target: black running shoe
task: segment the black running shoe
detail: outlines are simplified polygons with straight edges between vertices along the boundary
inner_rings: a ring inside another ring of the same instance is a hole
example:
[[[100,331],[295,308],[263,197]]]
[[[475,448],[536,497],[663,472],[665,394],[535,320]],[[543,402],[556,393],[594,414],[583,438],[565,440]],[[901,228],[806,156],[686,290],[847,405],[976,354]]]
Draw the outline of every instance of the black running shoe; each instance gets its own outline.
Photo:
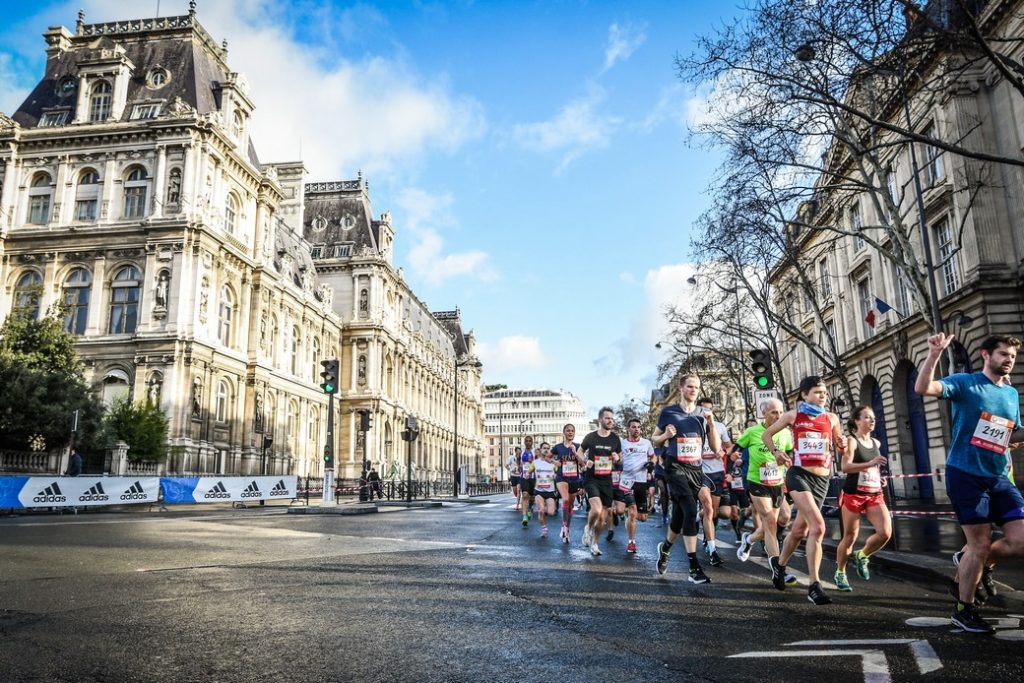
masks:
[[[772,577],[771,578],[773,585],[777,590],[784,591],[786,587],[785,576],[785,567],[779,564],[778,557],[773,556],[768,559],[769,567],[772,573]]]
[[[983,619],[975,606],[958,602],[951,617],[951,623],[956,626],[969,633],[990,634],[994,633],[995,629]]]
[[[709,562],[710,565],[715,567],[723,565],[723,561],[716,549],[711,552]]]
[[[609,529],[606,536],[606,540],[610,542],[613,538],[614,534],[614,530],[613,529]]]
[[[700,565],[695,565],[690,567],[688,580],[692,583],[697,584],[711,583],[711,579],[704,573]]]
[[[813,582],[809,588],[808,593],[808,600],[817,606],[831,604],[832,600],[827,595],[821,586],[819,582]]]
[[[659,543],[657,547],[658,555],[657,566],[657,570],[660,575],[664,575],[667,570],[670,553],[664,550],[663,549],[663,543]]]

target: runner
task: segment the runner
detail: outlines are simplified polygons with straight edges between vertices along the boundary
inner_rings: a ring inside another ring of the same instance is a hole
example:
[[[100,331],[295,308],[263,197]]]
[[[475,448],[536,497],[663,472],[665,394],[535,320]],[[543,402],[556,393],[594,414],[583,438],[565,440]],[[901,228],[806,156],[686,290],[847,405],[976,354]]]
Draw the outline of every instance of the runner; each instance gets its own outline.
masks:
[[[776,455],[766,445],[762,439],[763,434],[778,421],[783,412],[783,404],[779,399],[770,398],[760,402],[760,411],[764,416],[763,422],[749,428],[737,439],[737,444],[747,451],[749,460],[745,477],[746,485],[758,526],[752,534],[743,533],[736,557],[742,561],[748,561],[753,543],[763,541],[770,565],[777,563],[780,550],[777,534],[779,509],[783,501],[783,483],[785,476],[785,465],[793,448],[792,435],[789,429],[782,429],[771,436],[774,449],[785,455]]]
[[[954,338],[940,333],[928,338],[928,354],[919,372],[915,387],[918,394],[939,397],[952,402],[952,434],[946,464],[946,488],[966,540],[966,550],[959,559],[957,570],[958,595],[951,622],[965,631],[975,633],[994,633],[994,628],[982,618],[975,605],[977,586],[987,568],[999,560],[1024,554],[1024,498],[1008,476],[1010,464],[1008,448],[1013,430],[1021,424],[1020,397],[1009,381],[1021,343],[1020,338],[1004,335],[989,336],[980,346],[983,368],[981,372],[956,374],[934,381],[935,365]],[[992,524],[1002,525],[1003,538],[992,542]]]
[[[562,525],[560,536],[563,543],[568,544],[570,540],[570,526],[576,495],[583,488],[582,467],[586,462],[581,453],[579,444],[574,442],[575,428],[574,424],[566,424],[563,428],[563,442],[554,446],[552,451],[559,465],[556,477],[556,487],[561,501]]]
[[[540,444],[539,456],[533,461],[535,478],[534,482],[535,494],[537,499],[538,518],[541,525],[541,538],[548,538],[548,529],[546,523],[547,517],[553,517],[556,513],[556,498],[557,494],[555,485],[556,465],[551,453],[550,446],[546,441]]]
[[[520,484],[521,462],[520,457],[521,449],[516,447],[514,454],[509,455],[506,465],[509,473],[509,478],[510,488],[515,500],[515,505],[514,510],[520,510]]]
[[[789,465],[789,456],[784,450],[777,447],[772,438],[788,426],[792,426],[795,448],[792,465],[788,467],[785,478],[788,490],[797,509],[797,516],[778,558],[769,558],[773,584],[779,590],[785,590],[785,567],[801,542],[806,538],[806,554],[810,583],[807,599],[816,605],[824,605],[832,602],[821,587],[819,574],[822,551],[821,545],[825,530],[821,507],[827,493],[832,467],[832,445],[843,454],[845,448],[838,416],[823,409],[829,396],[827,389],[819,377],[810,375],[800,382],[799,389],[802,399],[796,410],[787,412],[764,431],[761,438],[765,448],[770,450]]]
[[[648,508],[647,466],[649,457],[653,455],[654,450],[650,440],[640,437],[641,421],[636,418],[629,420],[626,440],[622,442],[622,469],[617,486],[622,495],[622,501],[616,500],[616,514],[628,513],[626,524],[628,535],[627,553],[634,554],[637,550],[635,541],[637,520],[647,521]]]
[[[723,423],[715,421],[714,424],[722,447],[711,450],[705,442],[705,451],[702,455],[701,467],[705,477],[699,495],[704,533],[704,549],[711,566],[719,566],[724,563],[716,549],[716,533],[718,514],[723,497],[727,495],[725,484],[725,470],[723,453],[733,449],[728,429]],[[712,414],[713,402],[709,399],[703,399],[699,404],[706,414]],[[726,508],[724,518],[729,519],[730,511]]]
[[[592,555],[597,556],[601,555],[598,541],[605,516],[605,510],[611,507],[613,502],[612,475],[614,464],[620,461],[622,448],[620,438],[612,429],[614,425],[614,412],[610,407],[604,407],[599,412],[599,428],[585,437],[582,442],[581,449],[586,458],[584,487],[586,492],[589,508],[587,525],[584,531],[583,544],[590,547]]]
[[[524,441],[524,447],[520,455],[521,470],[520,481],[522,508],[523,513],[522,526],[527,527],[532,516],[535,493],[535,483],[533,462],[535,458],[532,448],[533,444],[533,436],[525,436]]]
[[[854,557],[857,573],[865,581],[870,579],[869,558],[889,541],[892,532],[890,515],[882,492],[883,481],[880,466],[886,464],[886,458],[880,454],[880,442],[871,435],[875,427],[875,414],[870,406],[862,405],[855,409],[848,423],[850,434],[840,468],[847,475],[840,495],[839,504],[843,523],[844,535],[837,547],[837,569],[833,580],[840,591],[853,591],[846,574],[846,567],[850,552],[859,535],[861,515],[865,513],[874,531]]]
[[[711,582],[700,566],[697,556],[698,496],[705,479],[701,466],[702,453],[709,450],[716,453],[722,445],[713,421],[713,414],[697,406],[696,401],[702,383],[696,375],[688,374],[680,377],[680,404],[665,407],[660,413],[652,441],[656,447],[667,446],[664,465],[669,494],[672,501],[671,521],[666,531],[666,540],[658,545],[657,572],[663,575],[667,570],[671,549],[681,533],[689,562],[689,581],[698,584]]]

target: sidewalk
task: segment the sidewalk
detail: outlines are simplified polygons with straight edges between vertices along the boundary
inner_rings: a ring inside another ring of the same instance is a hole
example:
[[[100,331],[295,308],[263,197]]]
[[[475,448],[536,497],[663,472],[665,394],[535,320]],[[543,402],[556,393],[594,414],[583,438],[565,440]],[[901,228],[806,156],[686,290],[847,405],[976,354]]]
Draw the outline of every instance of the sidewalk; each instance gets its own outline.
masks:
[[[897,514],[893,519],[893,537],[885,548],[872,557],[872,564],[898,575],[903,575],[913,580],[939,584],[943,590],[954,573],[952,554],[962,548],[964,537],[953,517],[902,517]],[[998,598],[1017,608],[1024,604],[1024,557],[998,566],[994,575],[1000,589]],[[827,558],[834,559],[835,550],[841,537],[838,517],[826,517],[826,537],[823,544]],[[871,527],[863,517],[859,538],[854,548],[858,548],[871,533]],[[941,511],[944,506],[928,506],[928,510]]]

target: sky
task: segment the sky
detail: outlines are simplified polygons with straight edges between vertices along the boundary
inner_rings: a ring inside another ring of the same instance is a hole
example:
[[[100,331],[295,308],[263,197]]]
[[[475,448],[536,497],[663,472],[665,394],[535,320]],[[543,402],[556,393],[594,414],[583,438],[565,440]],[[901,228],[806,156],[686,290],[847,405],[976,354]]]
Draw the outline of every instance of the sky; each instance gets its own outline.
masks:
[[[347,2],[328,0],[198,0],[197,18],[218,42],[227,39],[230,67],[246,76],[255,108],[251,134],[262,162],[304,160],[311,182],[366,177],[375,215],[390,211],[396,232],[395,263],[430,310],[461,309],[464,328],[475,330],[485,383],[521,388],[562,388],[577,395],[589,411],[630,398],[646,400],[659,383],[657,366],[668,358],[654,345],[666,336],[664,306],[686,301],[691,229],[708,202],[705,191],[719,158],[690,136],[687,128],[707,111],[709,89],[680,82],[673,61],[736,11],[732,2],[641,0],[613,2],[574,0]],[[74,26],[78,9],[84,7],[87,23],[188,13],[188,0],[78,0],[62,2],[0,0],[0,110],[11,115],[44,72],[43,33],[49,25]]]

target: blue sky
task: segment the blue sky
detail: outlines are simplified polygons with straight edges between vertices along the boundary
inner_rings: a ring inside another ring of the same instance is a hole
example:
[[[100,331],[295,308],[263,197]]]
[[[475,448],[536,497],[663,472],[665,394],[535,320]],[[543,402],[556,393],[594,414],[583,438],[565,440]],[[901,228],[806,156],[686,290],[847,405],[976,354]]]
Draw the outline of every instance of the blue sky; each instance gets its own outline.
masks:
[[[705,189],[717,157],[689,141],[686,122],[704,111],[706,93],[681,83],[674,72],[674,55],[690,51],[695,37],[726,19],[734,5],[695,0],[614,2],[346,2],[251,0],[199,0],[198,18],[217,41],[228,39],[230,65],[247,76],[256,108],[253,137],[262,161],[305,160],[311,180],[353,179],[360,170],[369,181],[375,214],[390,210],[396,230],[396,263],[433,310],[461,309],[465,326],[476,331],[487,382],[520,387],[560,387],[578,394],[589,409],[650,393],[662,355],[653,345],[663,336],[662,305],[685,296],[691,226],[706,204]],[[0,46],[0,111],[12,113],[43,71],[43,30],[57,23],[73,28],[78,8],[85,8],[87,23],[156,15],[158,1],[80,0],[73,2],[2,2]],[[161,15],[186,14],[187,0],[160,0]]]

